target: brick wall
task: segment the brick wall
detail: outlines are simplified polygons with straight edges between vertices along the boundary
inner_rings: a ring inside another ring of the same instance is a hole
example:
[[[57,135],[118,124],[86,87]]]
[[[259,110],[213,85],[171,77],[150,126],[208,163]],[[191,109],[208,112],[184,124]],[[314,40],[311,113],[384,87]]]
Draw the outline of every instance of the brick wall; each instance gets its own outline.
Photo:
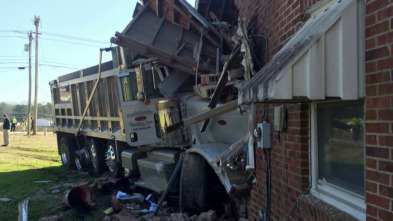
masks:
[[[273,135],[271,157],[271,172],[272,176],[271,201],[271,217],[275,220],[300,220],[300,213],[298,205],[298,201],[300,196],[309,189],[309,131],[308,127],[309,123],[309,104],[287,104],[288,112],[288,129],[280,134],[280,141],[278,141],[278,133],[272,130]],[[266,161],[262,150],[258,149],[256,153],[256,177],[257,181],[251,192],[250,213],[250,220],[258,216],[258,211],[266,209]],[[268,122],[273,123],[274,115],[273,117],[274,109],[279,104],[270,104],[267,108],[267,118]],[[262,118],[264,110],[263,104],[257,104],[257,122],[262,122]]]
[[[366,130],[366,156],[365,160],[366,186],[367,220],[393,220],[393,64],[393,0],[366,0],[366,41],[366,91],[365,108]],[[272,145],[271,159],[272,165],[272,193],[271,212],[272,220],[334,220],[331,215],[310,204],[312,200],[304,198],[304,193],[309,189],[309,104],[289,104],[288,108],[289,129],[281,135],[281,143],[277,139],[277,134],[272,130],[274,135]],[[317,2],[316,0],[235,0],[235,4],[238,8],[240,17],[252,18],[253,14],[257,16],[257,24],[253,34],[264,34],[269,40],[269,58],[273,57],[300,27],[305,20],[304,11]],[[256,150],[256,183],[251,191],[250,214],[250,221],[258,216],[258,211],[266,208],[266,187],[265,173],[266,167],[265,160],[262,150]],[[261,122],[264,108],[263,104],[257,104],[257,122]],[[273,108],[279,104],[269,104],[268,119],[271,123],[273,119]]]
[[[389,0],[366,0],[366,83],[367,87],[366,94],[366,163],[366,190],[367,212],[367,220],[393,220],[393,162],[393,81],[393,1]]]

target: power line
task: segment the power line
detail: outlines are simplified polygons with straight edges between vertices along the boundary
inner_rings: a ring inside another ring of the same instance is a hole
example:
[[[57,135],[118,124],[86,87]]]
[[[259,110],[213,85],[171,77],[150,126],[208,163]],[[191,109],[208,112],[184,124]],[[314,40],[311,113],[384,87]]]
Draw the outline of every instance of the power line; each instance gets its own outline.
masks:
[[[88,46],[100,48],[102,45],[101,46],[97,45],[88,44],[75,42],[61,40],[53,39],[42,37],[40,38],[43,39],[53,41],[55,41],[67,43],[79,45]],[[107,44],[110,42],[106,43]]]
[[[58,65],[43,64],[39,64],[39,66],[43,66],[55,68],[59,68],[70,69],[75,70],[79,70],[82,68],[74,67],[70,67]],[[15,69],[15,70],[19,68],[28,68],[28,66],[19,66],[15,67],[0,67],[0,69]]]
[[[39,34],[46,35],[61,38],[74,40],[86,42],[100,44],[107,44],[110,42],[106,42],[92,39],[79,37],[66,35],[54,33],[46,32],[42,32]],[[27,33],[29,31],[17,30],[0,30],[0,32],[10,32],[14,33],[23,34]],[[44,38],[44,39],[48,40],[61,41],[61,40],[50,39]],[[6,37],[20,37],[18,36],[3,36]],[[75,43],[73,42],[63,41],[69,43]],[[2,36],[0,36],[0,37],[4,37]],[[24,38],[26,38],[25,36]],[[87,43],[86,45],[88,45]]]
[[[105,42],[91,39],[78,37],[71,36],[60,34],[44,32],[41,33],[52,36],[64,38],[76,40],[90,42],[94,42],[100,44],[106,44],[109,42]]]

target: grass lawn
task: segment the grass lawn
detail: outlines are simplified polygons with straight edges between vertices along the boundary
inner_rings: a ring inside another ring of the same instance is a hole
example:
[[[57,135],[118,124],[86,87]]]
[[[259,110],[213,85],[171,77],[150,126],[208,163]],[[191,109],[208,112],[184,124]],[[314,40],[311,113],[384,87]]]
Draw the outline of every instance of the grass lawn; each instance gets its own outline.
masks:
[[[29,200],[28,215],[29,220],[38,220],[43,217],[59,214],[63,215],[63,220],[95,220],[103,218],[102,208],[98,208],[93,214],[81,216],[72,210],[66,210],[62,207],[61,202],[65,196],[63,192],[55,194],[50,194],[50,188],[57,185],[61,185],[65,183],[76,183],[84,181],[92,181],[93,178],[79,178],[71,179],[58,177],[69,170],[61,166],[60,158],[57,152],[57,148],[56,135],[49,133],[45,136],[39,134],[35,136],[27,137],[26,134],[16,133],[10,133],[10,145],[7,147],[0,147],[0,198],[8,198],[12,200],[8,203],[0,203],[0,220],[17,220],[18,214],[18,204],[27,198]],[[49,183],[34,183],[34,181],[52,181]],[[0,136],[0,144],[3,144],[3,137],[1,131]],[[62,187],[62,192],[68,189]]]

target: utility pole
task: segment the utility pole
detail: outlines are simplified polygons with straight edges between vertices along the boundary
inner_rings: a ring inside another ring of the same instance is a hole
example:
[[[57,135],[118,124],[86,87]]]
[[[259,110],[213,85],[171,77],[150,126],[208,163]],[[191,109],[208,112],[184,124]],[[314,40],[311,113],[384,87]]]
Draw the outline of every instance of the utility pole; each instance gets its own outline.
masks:
[[[35,50],[35,92],[34,111],[34,116],[33,121],[34,119],[33,128],[33,135],[36,135],[37,131],[37,103],[38,85],[38,33],[39,35],[38,29],[40,18],[39,16],[35,16],[34,19],[34,24],[36,27],[36,33],[35,31],[36,36],[35,41],[36,39]]]
[[[29,74],[29,88],[28,105],[28,118],[26,122],[27,122],[28,127],[27,131],[28,137],[30,137],[31,131],[31,47],[33,36],[32,38],[32,34],[31,30],[28,34],[29,40]]]

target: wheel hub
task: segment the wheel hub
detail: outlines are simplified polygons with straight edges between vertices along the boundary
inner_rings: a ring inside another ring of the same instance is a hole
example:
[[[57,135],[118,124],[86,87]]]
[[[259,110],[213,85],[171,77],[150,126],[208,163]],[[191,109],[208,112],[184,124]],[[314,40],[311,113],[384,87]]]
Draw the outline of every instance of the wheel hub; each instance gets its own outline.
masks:
[[[114,171],[115,165],[115,160],[116,160],[114,147],[111,145],[109,145],[106,153],[106,163],[108,167],[108,169],[112,172]]]

